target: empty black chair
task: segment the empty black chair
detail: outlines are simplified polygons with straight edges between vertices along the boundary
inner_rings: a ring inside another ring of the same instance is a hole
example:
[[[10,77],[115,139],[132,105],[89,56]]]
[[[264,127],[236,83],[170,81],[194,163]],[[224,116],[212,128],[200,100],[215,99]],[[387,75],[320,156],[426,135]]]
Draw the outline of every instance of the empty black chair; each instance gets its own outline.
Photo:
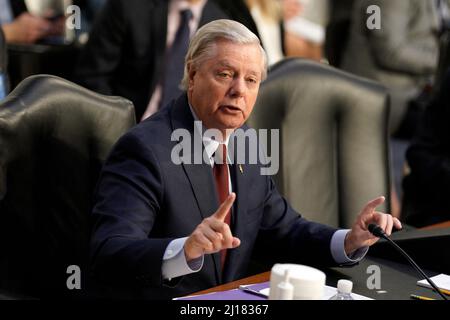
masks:
[[[387,198],[384,205],[379,207],[380,210],[389,210],[390,196],[389,153],[387,138],[388,95],[381,85],[325,65],[303,59],[287,59],[274,66],[262,86],[250,120],[250,125],[259,129],[279,129],[281,138],[280,149],[280,170],[275,178],[279,189],[289,200],[292,206],[306,217],[312,220],[340,227],[350,227],[362,207],[371,199],[384,194]]]
[[[83,282],[81,290],[69,290],[65,284],[68,277],[67,268],[72,265],[80,266],[83,279],[88,275],[87,263],[92,197],[100,169],[112,146],[122,134],[135,124],[133,103],[123,98],[104,96],[93,92],[58,77],[45,75],[31,76],[21,82],[0,105],[0,289],[39,298],[54,297],[78,297],[88,294]]]

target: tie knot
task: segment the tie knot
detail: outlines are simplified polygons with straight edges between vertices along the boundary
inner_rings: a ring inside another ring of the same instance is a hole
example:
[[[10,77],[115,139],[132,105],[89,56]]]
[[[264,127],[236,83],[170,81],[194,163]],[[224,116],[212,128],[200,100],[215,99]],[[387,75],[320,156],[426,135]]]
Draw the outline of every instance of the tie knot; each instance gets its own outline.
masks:
[[[192,19],[193,15],[192,11],[189,9],[183,9],[185,10],[181,10],[180,13],[183,23],[187,23],[188,22]]]
[[[220,143],[215,153],[214,158],[214,163],[217,164],[227,164],[227,149],[226,144],[222,143]]]

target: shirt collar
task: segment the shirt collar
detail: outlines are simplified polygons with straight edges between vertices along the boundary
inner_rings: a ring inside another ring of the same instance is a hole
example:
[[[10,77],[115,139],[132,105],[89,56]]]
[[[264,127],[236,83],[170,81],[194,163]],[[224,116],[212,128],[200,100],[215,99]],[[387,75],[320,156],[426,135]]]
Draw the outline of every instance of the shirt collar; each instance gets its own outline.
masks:
[[[178,12],[186,9],[190,9],[192,12],[193,18],[195,21],[199,21],[201,17],[203,8],[208,0],[201,0],[194,3],[191,3],[187,0],[171,0],[169,4],[169,12],[176,11]]]
[[[212,163],[213,163],[214,155],[220,144],[220,142],[204,134],[207,129],[200,121],[201,121],[197,116],[190,103],[188,103],[195,122],[195,130],[199,130],[198,131],[201,135],[203,144],[205,148],[205,151],[207,155],[211,162]],[[228,136],[225,141],[224,144],[226,144],[227,148],[227,153],[228,163],[231,163],[228,150],[229,150],[228,146],[230,138],[230,136]]]

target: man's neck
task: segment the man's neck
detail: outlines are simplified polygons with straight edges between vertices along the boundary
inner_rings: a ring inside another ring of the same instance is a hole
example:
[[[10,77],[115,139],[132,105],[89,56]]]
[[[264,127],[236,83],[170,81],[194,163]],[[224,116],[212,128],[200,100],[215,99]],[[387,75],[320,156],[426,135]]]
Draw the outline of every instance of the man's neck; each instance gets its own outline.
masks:
[[[229,139],[229,138],[234,131],[233,129],[226,129],[224,130],[216,129],[221,132],[221,135],[222,139],[218,139],[216,140],[222,143],[227,143]],[[189,108],[194,119],[194,121],[200,121],[202,125],[201,132],[202,136],[206,130],[209,129],[197,115],[194,109],[188,101]]]

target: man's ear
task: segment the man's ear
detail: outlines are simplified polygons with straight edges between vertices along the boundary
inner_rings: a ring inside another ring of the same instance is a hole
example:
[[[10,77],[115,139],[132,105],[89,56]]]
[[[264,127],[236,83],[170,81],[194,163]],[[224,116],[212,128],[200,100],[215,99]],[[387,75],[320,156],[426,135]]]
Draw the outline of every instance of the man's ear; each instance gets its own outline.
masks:
[[[187,63],[187,67],[189,83],[189,87],[190,87],[194,79],[195,73],[196,75],[196,71],[191,61]]]

